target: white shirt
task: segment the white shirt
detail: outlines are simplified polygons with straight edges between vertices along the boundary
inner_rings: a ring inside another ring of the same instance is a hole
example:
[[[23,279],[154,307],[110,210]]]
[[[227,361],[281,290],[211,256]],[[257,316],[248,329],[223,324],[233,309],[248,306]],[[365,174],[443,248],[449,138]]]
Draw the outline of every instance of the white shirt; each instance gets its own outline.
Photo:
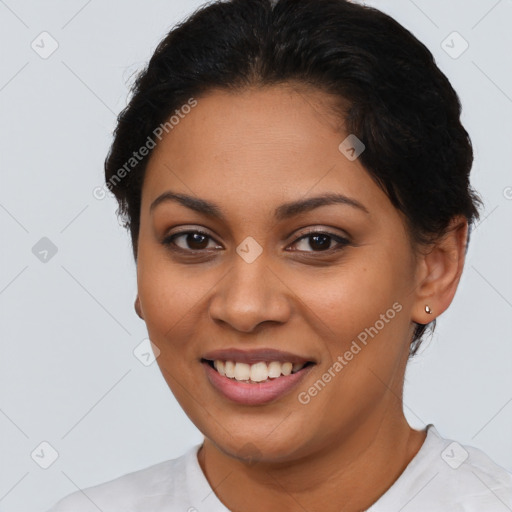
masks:
[[[477,448],[463,445],[441,437],[433,424],[428,424],[426,438],[421,448],[392,486],[366,512],[507,512],[512,510],[512,474],[492,461],[487,455]],[[110,481],[72,493],[59,501],[49,512],[150,512],[230,512],[215,494],[203,473],[197,458],[200,443],[176,459],[165,461],[122,476]]]

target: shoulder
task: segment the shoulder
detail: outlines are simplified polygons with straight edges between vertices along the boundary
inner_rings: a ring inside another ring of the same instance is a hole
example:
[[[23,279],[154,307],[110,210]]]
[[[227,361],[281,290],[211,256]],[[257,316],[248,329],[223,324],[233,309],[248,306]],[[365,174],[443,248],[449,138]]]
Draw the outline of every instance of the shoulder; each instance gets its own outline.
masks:
[[[481,450],[472,446],[461,444],[456,441],[440,438],[443,444],[443,449],[440,456],[442,464],[438,465],[441,469],[438,475],[439,481],[438,485],[446,496],[452,495],[465,507],[460,510],[477,511],[483,510],[490,512],[512,509],[512,473],[496,463],[485,453]]]
[[[71,493],[55,504],[48,512],[99,512],[126,512],[140,510],[151,510],[155,512],[162,510],[174,510],[173,505],[180,508],[187,502],[190,471],[187,471],[191,458],[196,456],[199,445],[190,449],[180,457],[152,465],[143,469],[126,474],[109,481]]]
[[[421,448],[392,486],[369,508],[368,512],[410,511],[419,512],[504,512],[512,509],[512,474],[496,463],[486,454],[476,447],[465,445],[441,436],[432,423],[427,428],[427,436]]]
[[[489,456],[479,449],[441,436],[431,423],[428,427],[426,441],[416,456],[399,479],[394,490],[399,492],[391,493],[398,501],[405,499],[416,512],[446,511],[455,512],[501,512],[512,509],[512,474],[492,460]]]

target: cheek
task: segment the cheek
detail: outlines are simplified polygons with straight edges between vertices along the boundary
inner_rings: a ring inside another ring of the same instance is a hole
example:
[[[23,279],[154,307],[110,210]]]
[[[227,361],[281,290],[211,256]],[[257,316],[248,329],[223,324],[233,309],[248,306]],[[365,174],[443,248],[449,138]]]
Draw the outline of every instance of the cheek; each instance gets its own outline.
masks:
[[[317,322],[326,325],[334,336],[339,336],[345,340],[354,336],[379,320],[380,315],[393,308],[393,304],[399,300],[401,295],[399,291],[400,283],[406,281],[406,276],[391,264],[385,262],[391,259],[380,258],[375,255],[366,256],[362,251],[336,267],[333,267],[323,274],[298,275],[293,279],[303,301],[317,316]],[[389,314],[394,317],[394,309]]]
[[[333,436],[339,423],[358,420],[359,416],[370,414],[390,389],[395,389],[394,381],[407,348],[406,335],[409,323],[406,307],[403,303],[406,295],[400,292],[400,286],[407,281],[406,275],[392,259],[376,258],[372,261],[373,256],[364,261],[360,258],[336,269],[321,279],[301,279],[302,299],[315,314],[309,317],[315,319],[312,331],[328,333],[323,342],[327,353],[316,377],[328,384],[315,386],[300,390],[313,397],[309,406],[316,412],[310,416],[320,415],[328,409],[330,419],[325,429],[332,427]],[[394,393],[389,391],[389,395],[392,401]],[[318,394],[316,389],[323,389]]]
[[[394,247],[366,248],[356,251],[339,266],[331,269],[321,277],[311,275],[309,279],[301,278],[302,301],[313,311],[316,325],[313,331],[326,333],[324,344],[329,356],[325,358],[322,370],[331,374],[324,377],[335,382],[323,398],[350,405],[355,410],[364,403],[372,403],[379,399],[393,377],[408,348],[407,338],[409,329],[408,305],[411,267],[403,263],[409,256],[406,245],[394,245]]]
[[[150,339],[159,347],[164,357],[166,351],[179,349],[181,344],[189,337],[184,334],[193,330],[194,316],[202,297],[207,289],[205,282],[198,279],[193,269],[186,269],[181,265],[174,264],[161,248],[141,243],[139,247],[139,256],[137,266],[137,278],[138,292],[145,321]]]

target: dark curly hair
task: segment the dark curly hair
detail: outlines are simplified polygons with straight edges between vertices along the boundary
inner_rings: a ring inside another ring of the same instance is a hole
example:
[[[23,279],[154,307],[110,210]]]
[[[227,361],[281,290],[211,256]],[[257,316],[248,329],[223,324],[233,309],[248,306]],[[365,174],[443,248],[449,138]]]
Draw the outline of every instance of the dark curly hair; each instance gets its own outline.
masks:
[[[214,88],[235,91],[254,86],[295,83],[316,88],[338,98],[340,107],[336,112],[348,132],[356,135],[367,147],[359,158],[365,169],[388,196],[393,205],[404,213],[413,245],[429,243],[446,233],[450,220],[459,213],[466,217],[470,228],[478,217],[479,195],[470,187],[469,176],[473,160],[472,142],[460,121],[461,104],[447,77],[438,68],[430,51],[403,26],[377,9],[342,0],[229,0],[209,2],[172,29],[158,45],[147,66],[135,78],[129,103],[118,116],[112,145],[105,161],[106,187],[113,192],[119,204],[118,212],[131,234],[133,253],[136,261],[142,185],[146,166],[155,144],[151,137],[177,109]],[[411,357],[416,353],[427,327],[435,328],[435,321],[428,324],[417,324],[410,348]],[[133,158],[134,151],[145,147],[144,157]]]

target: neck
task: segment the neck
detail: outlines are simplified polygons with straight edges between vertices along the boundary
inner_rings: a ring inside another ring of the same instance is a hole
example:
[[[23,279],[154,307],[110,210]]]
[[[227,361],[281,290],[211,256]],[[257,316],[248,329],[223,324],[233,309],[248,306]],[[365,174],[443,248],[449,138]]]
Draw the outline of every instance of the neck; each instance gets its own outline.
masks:
[[[301,508],[305,510],[321,510],[325,512],[359,512],[365,510],[375,502],[390,488],[422,446],[426,436],[426,431],[416,431],[409,426],[401,409],[399,413],[390,414],[389,410],[385,414],[338,432],[324,448],[290,462],[277,464],[262,462],[247,464],[222,452],[207,437],[198,455],[198,459],[204,474],[220,500],[233,511],[258,512],[263,509],[296,510]]]

